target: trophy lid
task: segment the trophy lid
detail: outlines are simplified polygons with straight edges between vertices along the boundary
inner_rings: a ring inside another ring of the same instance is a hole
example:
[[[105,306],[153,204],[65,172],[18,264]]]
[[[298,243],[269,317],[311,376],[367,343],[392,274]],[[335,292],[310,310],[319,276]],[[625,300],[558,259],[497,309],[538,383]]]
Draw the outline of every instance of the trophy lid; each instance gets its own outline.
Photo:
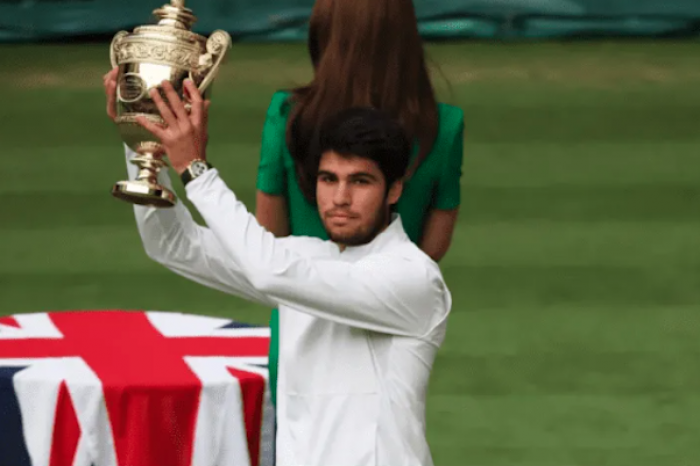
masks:
[[[172,27],[177,29],[186,30],[191,30],[192,25],[197,21],[197,19],[191,10],[185,7],[185,0],[171,0],[170,4],[165,4],[160,8],[153,11],[154,15],[159,19],[158,26]]]

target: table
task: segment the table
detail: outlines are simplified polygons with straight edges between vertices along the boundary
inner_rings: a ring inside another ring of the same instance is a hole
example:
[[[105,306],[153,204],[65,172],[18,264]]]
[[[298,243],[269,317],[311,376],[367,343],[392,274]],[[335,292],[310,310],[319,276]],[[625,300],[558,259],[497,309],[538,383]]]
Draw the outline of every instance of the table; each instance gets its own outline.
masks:
[[[267,466],[274,461],[274,413],[270,399],[267,370],[269,328],[252,326],[226,319],[171,312],[126,310],[81,310],[14,315],[0,318],[0,466]]]

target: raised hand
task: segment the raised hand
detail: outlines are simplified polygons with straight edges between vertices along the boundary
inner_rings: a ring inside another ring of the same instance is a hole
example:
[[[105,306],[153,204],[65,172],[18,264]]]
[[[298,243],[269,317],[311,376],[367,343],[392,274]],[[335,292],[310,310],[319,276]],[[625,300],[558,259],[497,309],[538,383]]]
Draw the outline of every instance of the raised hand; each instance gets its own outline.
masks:
[[[141,116],[136,119],[138,123],[157,137],[161,142],[168,156],[171,165],[179,175],[183,173],[189,164],[196,159],[206,160],[207,128],[207,120],[210,101],[204,101],[199,91],[194,83],[188,79],[184,84],[191,108],[189,113],[170,82],[166,80],[160,84],[169,103],[163,100],[157,88],[152,88],[149,93],[157,107],[165,124],[159,124]]]
[[[109,72],[103,76],[103,83],[107,99],[107,114],[113,122],[116,118],[116,88],[117,84],[116,82],[118,71],[118,67],[115,67]]]

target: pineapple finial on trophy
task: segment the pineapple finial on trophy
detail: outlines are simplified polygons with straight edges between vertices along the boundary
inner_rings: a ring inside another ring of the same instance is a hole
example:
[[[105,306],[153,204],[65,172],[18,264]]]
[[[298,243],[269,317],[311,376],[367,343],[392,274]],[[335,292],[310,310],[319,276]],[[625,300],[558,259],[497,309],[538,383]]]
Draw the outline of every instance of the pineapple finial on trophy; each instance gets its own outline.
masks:
[[[178,29],[190,30],[192,26],[197,20],[190,9],[186,8],[184,0],[171,0],[170,4],[163,5],[162,7],[154,11],[155,16],[159,19],[158,26],[169,26]]]

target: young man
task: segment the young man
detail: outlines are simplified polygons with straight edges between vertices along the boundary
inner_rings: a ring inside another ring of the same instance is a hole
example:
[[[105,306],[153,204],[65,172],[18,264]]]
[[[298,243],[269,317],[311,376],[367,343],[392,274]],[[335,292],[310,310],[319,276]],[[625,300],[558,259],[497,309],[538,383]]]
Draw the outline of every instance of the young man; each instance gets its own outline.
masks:
[[[376,109],[351,109],[327,121],[320,130],[320,156],[317,189],[318,208],[331,241],[300,237],[277,238],[262,228],[204,158],[207,106],[193,85],[187,84],[193,110],[189,114],[169,83],[162,84],[169,105],[155,92],[151,93],[167,126],[159,126],[144,120],[140,123],[162,140],[171,164],[184,180],[187,196],[203,217],[208,227],[198,226],[181,202],[169,210],[135,206],[136,220],[147,255],[173,271],[200,283],[280,310],[280,366],[278,392],[277,466],[429,466],[433,463],[425,436],[426,389],[435,355],[444,338],[451,297],[437,265],[406,237],[400,218],[390,212],[402,193],[402,178],[408,166],[411,146],[399,125]],[[127,163],[130,180],[136,177],[136,168]],[[161,182],[170,187],[166,171],[161,171]],[[127,159],[136,155],[127,149]]]

